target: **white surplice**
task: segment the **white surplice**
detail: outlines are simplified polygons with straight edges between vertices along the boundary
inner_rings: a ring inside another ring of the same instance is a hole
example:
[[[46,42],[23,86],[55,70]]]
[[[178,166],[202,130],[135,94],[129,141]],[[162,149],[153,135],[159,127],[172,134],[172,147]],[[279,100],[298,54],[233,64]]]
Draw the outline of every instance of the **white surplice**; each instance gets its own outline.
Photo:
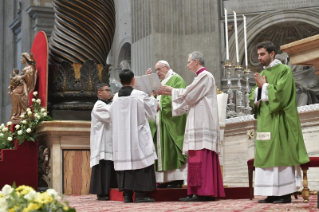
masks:
[[[301,175],[301,171],[300,166],[283,166],[279,167],[275,167],[263,168],[255,167],[255,176],[254,195],[271,196],[280,196],[292,193],[296,191],[300,188],[302,184]],[[260,101],[268,101],[268,91],[267,89],[269,84],[265,83],[262,87],[261,96],[260,100],[257,99],[258,91],[259,88],[256,88],[255,93],[255,105],[259,106]],[[270,68],[282,63],[279,60],[275,59],[266,67],[262,67],[265,69]]]
[[[255,167],[255,176],[254,195],[271,196],[280,196],[292,193],[296,191],[301,187],[302,183],[301,174],[301,170],[300,166],[286,166],[282,167],[278,167],[262,168]]]
[[[191,85],[188,86],[184,89],[172,89],[172,116],[178,116],[187,112],[188,113],[184,138],[183,150],[183,154],[188,154],[188,150],[196,150],[207,149],[215,152],[219,154],[221,150],[219,118],[215,81],[213,75],[207,71],[203,71],[195,78]]]
[[[162,183],[169,182],[177,180],[184,180],[184,184],[186,184],[187,178],[187,164],[186,162],[183,166],[178,169],[165,171],[156,172],[156,182],[158,183]],[[160,138],[161,132],[159,113],[159,110],[156,115],[157,141],[157,148],[158,164],[159,170],[162,170],[161,141],[161,136]],[[171,69],[167,72],[165,78],[161,81],[161,85],[165,85],[171,78],[173,76],[177,74]],[[161,96],[162,95],[158,95],[157,99],[160,104]],[[161,104],[160,106],[160,110],[162,110]]]
[[[91,121],[90,144],[90,152],[91,150],[90,159],[90,168],[98,164],[100,160],[113,160],[112,133],[111,124],[107,122],[109,118],[109,110],[111,105],[107,104],[100,100],[98,100],[95,104],[92,110],[91,115]]]
[[[113,126],[113,155],[114,167],[116,171],[141,169],[152,165],[157,158],[153,141],[148,121],[148,119],[155,121],[155,117],[157,106],[157,101],[154,97],[150,97],[144,92],[134,89],[130,96],[118,97],[118,94],[115,95],[112,105],[110,109],[110,114]]]

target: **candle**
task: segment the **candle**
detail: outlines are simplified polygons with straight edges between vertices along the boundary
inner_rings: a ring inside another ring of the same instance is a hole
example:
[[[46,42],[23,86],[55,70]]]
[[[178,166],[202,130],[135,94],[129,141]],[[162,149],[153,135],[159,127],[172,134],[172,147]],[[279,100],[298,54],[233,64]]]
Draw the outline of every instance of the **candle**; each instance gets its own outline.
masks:
[[[235,35],[236,50],[236,60],[237,64],[239,64],[239,60],[238,45],[238,39],[237,28],[237,24],[236,13],[237,12],[233,11],[234,15],[234,21]]]
[[[227,9],[224,8],[225,18],[225,33],[226,49],[226,61],[230,60],[229,59],[229,53],[228,38],[228,29],[227,14]]]
[[[247,56],[248,58],[247,53],[247,41],[246,26],[246,18],[243,14],[244,26],[244,37],[245,51],[245,65],[247,69],[248,67],[248,61]]]

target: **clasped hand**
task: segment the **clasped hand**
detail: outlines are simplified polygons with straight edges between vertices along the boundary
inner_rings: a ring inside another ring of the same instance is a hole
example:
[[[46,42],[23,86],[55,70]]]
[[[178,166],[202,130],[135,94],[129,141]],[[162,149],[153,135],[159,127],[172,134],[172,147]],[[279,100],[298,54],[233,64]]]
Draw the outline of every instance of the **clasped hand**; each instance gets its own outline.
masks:
[[[259,88],[262,88],[263,84],[267,82],[266,77],[266,76],[261,77],[259,73],[255,73],[255,79],[256,83]]]

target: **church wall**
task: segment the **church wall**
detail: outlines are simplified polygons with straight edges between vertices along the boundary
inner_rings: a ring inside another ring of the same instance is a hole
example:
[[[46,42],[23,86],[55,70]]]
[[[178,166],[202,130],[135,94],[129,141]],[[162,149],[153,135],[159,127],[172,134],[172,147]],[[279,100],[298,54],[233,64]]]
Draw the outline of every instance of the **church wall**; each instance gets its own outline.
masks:
[[[108,56],[107,60],[107,64],[111,64],[112,66],[112,70],[110,73],[110,77],[119,80],[119,76],[118,76],[120,68],[119,65],[121,61],[120,56],[121,50],[123,46],[124,45],[128,43],[131,44],[132,42],[132,34],[131,29],[132,31],[131,12],[131,1],[121,0],[116,0],[118,1],[114,1],[115,5],[116,15],[116,24],[114,37],[111,49]],[[119,90],[111,82],[111,88],[113,92]]]
[[[151,67],[154,72],[154,67],[156,62],[163,59],[168,61],[172,69],[182,76],[188,85],[194,80],[194,74],[189,71],[186,66],[188,54],[197,50],[203,52],[206,58],[206,68],[213,73],[217,84],[219,84],[220,78],[220,55],[219,50],[220,46],[219,37],[218,11],[219,5],[217,0],[210,1],[208,0],[170,0],[148,1],[134,0],[132,3],[132,8],[136,8],[132,11],[133,29],[132,60],[133,68],[137,69],[139,74],[144,74],[147,68]],[[150,9],[145,11],[145,7]]]
[[[134,0],[132,2],[132,59],[132,71],[137,75],[144,75],[147,69],[154,67],[153,54],[152,23],[151,24],[152,16],[152,12],[155,8],[152,8],[152,1]]]

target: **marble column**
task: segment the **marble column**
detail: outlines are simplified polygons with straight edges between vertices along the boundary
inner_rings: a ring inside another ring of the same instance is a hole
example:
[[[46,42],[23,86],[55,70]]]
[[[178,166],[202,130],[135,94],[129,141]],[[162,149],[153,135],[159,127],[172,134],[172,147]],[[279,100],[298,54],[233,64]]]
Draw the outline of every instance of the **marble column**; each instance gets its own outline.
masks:
[[[0,77],[1,81],[0,92],[1,93],[0,98],[1,105],[0,110],[1,123],[6,123],[9,119],[11,109],[11,105],[10,96],[6,93],[8,93],[8,86],[10,82],[9,74],[12,74],[12,70],[16,67],[16,56],[15,58],[16,52],[15,43],[17,38],[9,27],[10,25],[15,19],[17,15],[17,9],[18,7],[16,1],[8,0],[2,0],[0,3],[0,10],[3,18],[0,19]]]

